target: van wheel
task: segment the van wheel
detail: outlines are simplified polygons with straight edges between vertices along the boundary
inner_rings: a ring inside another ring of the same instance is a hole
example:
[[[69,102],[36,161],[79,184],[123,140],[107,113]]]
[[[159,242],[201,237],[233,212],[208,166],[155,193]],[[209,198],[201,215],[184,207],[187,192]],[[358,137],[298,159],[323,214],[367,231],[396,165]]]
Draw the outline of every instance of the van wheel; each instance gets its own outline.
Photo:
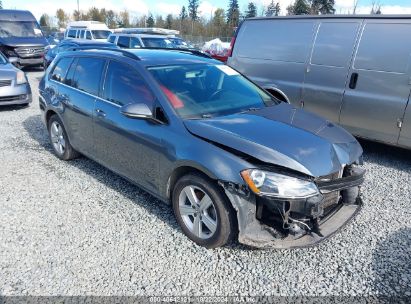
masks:
[[[52,115],[48,122],[48,126],[49,136],[54,152],[57,156],[59,158],[63,160],[70,160],[75,158],[79,156],[79,153],[75,150],[73,148],[70,143],[66,132],[62,123],[60,119],[57,115]]]
[[[213,181],[199,174],[192,173],[184,176],[178,180],[173,191],[172,200],[173,208],[177,221],[185,234],[193,241],[199,245],[208,248],[216,248],[224,245],[232,239],[236,230],[234,226],[235,221],[233,209],[224,194]]]

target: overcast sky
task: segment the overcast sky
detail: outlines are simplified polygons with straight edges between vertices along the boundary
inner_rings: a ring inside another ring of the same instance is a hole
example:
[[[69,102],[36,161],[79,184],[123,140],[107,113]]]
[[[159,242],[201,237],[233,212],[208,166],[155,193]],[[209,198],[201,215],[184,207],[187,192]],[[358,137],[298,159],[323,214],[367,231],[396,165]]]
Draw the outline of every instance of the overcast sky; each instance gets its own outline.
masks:
[[[80,0],[80,10],[86,10],[92,6],[120,11],[126,9],[130,11],[132,15],[138,15],[150,13],[165,15],[171,13],[176,15],[180,12],[182,5],[187,5],[188,0],[159,0],[157,1],[149,0]],[[64,0],[60,1],[52,0],[3,0],[3,8],[23,9],[30,10],[38,19],[44,12],[53,16],[58,8],[62,8],[70,13],[77,8],[77,0]],[[377,0],[382,6],[382,12],[385,14],[411,14],[411,0]],[[203,16],[209,18],[215,9],[221,7],[226,10],[229,0],[200,0],[200,11]],[[336,5],[337,13],[346,13],[351,12],[354,0],[336,0]],[[370,13],[372,0],[359,0],[359,4],[357,10],[358,13]],[[279,2],[282,8],[282,13],[286,13],[286,7],[294,0],[280,0]],[[260,11],[262,6],[268,4],[272,0],[256,0],[254,1],[258,6]],[[239,0],[240,8],[243,12],[246,8],[249,0]]]

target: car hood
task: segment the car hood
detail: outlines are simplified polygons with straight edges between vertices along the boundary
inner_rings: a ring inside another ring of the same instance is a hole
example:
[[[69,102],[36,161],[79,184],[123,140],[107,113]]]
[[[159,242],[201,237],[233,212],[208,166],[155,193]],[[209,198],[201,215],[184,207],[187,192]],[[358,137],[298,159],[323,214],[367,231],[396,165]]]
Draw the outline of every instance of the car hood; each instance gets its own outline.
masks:
[[[48,44],[47,40],[43,37],[7,37],[3,38],[0,38],[0,44],[6,45],[12,47],[33,46],[39,46],[44,47],[48,45]]]
[[[358,160],[362,154],[362,148],[356,139],[342,128],[318,116],[286,104],[280,104],[276,106],[267,107],[260,110],[209,119],[193,120],[185,120],[184,123],[189,132],[208,141],[242,152],[263,162],[288,168],[315,177],[325,176],[340,171],[343,165],[350,164]]]
[[[0,79],[14,79],[16,76],[17,68],[15,68],[12,64],[8,63],[6,64],[0,64]]]

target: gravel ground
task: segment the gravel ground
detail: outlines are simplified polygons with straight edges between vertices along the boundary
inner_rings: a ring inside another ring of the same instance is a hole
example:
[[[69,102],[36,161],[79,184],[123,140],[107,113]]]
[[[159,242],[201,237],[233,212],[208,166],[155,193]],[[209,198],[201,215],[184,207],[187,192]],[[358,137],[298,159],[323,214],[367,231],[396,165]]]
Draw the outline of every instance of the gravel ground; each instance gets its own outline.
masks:
[[[8,107],[0,109],[0,256],[0,295],[239,295],[310,295],[314,296],[333,295],[411,295],[411,152],[376,144],[364,143],[367,178],[363,188],[364,208],[357,218],[333,238],[314,248],[287,250],[253,250],[237,244],[217,250],[208,250],[197,246],[185,237],[177,226],[171,208],[92,161],[84,158],[69,162],[60,161],[53,154],[39,114],[37,88],[42,72],[30,71],[29,76],[34,93],[34,102],[27,108]]]

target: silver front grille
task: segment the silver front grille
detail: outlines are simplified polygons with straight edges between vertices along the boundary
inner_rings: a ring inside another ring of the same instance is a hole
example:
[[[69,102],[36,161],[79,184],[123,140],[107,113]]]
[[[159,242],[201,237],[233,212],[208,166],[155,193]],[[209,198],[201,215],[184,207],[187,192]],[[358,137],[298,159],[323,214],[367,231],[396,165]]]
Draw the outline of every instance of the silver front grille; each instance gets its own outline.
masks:
[[[17,54],[21,57],[25,58],[26,57],[38,57],[44,54],[44,48],[42,47],[20,47],[22,48],[18,48],[15,50]]]
[[[0,87],[4,87],[9,86],[11,85],[12,81],[11,79],[8,79],[4,80],[0,80]]]

